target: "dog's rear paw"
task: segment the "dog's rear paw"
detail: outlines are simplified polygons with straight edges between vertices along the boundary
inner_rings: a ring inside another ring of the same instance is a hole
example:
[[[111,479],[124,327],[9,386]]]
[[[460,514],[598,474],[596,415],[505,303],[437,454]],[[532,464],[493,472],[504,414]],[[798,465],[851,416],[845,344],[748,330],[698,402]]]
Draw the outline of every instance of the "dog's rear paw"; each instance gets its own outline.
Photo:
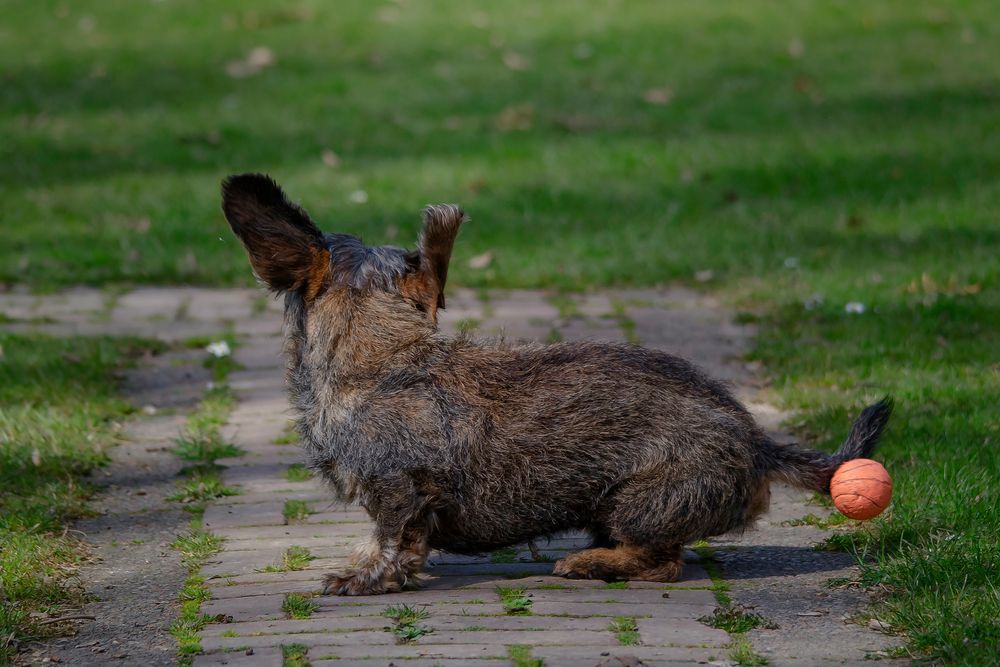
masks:
[[[325,576],[323,580],[324,585],[322,591],[323,595],[344,595],[348,596],[375,595],[399,591],[401,587],[398,582],[381,577],[373,576],[373,574],[359,569],[352,569],[339,574],[330,574]]]
[[[558,560],[553,567],[553,575],[573,579],[600,579],[612,581],[622,578],[622,574],[617,569],[602,558],[603,553],[593,553],[611,551],[604,549],[595,549],[569,555],[565,558]]]
[[[661,563],[654,567],[640,573],[637,578],[644,581],[667,583],[678,581],[681,577],[684,565],[680,559],[676,561],[669,561]]]

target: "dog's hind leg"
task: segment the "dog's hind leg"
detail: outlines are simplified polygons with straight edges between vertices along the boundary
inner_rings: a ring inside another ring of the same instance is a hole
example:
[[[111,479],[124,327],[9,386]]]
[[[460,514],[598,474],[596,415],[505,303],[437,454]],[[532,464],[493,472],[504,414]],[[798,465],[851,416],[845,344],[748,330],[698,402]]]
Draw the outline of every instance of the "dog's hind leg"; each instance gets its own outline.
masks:
[[[590,549],[571,555],[559,563],[553,573],[568,577],[610,579],[634,579],[662,582],[677,581],[683,571],[682,546],[692,541],[743,527],[750,522],[760,503],[750,475],[728,470],[719,470],[704,476],[686,475],[681,477],[676,472],[658,467],[628,480],[602,502],[598,515],[605,532],[618,547]]]
[[[612,581],[634,579],[663,582],[676,581],[679,577],[683,564],[680,558],[681,547],[663,548],[652,548],[624,543],[612,548],[592,548],[571,554],[556,563],[552,574],[559,576],[580,579],[597,579]]]

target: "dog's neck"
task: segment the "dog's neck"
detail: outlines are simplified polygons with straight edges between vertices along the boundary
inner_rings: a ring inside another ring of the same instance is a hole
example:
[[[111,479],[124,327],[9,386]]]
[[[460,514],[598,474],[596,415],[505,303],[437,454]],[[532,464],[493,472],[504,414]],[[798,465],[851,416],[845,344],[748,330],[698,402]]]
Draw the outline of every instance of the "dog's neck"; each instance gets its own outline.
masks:
[[[307,416],[316,406],[321,395],[325,404],[337,403],[344,397],[378,383],[387,372],[399,366],[412,364],[413,351],[437,332],[437,324],[418,310],[391,295],[377,292],[359,295],[346,290],[328,296],[313,305],[308,312],[301,297],[292,294],[286,295],[285,329],[286,378],[294,407]]]

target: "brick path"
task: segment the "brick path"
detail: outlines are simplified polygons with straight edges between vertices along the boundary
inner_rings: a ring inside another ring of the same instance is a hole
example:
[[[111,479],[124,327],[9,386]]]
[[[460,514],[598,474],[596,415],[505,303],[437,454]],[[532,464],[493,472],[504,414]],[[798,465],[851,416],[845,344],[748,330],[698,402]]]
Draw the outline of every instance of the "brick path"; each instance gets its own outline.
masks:
[[[241,493],[212,503],[204,513],[204,527],[225,538],[222,550],[201,569],[212,594],[202,611],[226,621],[207,625],[196,665],[282,665],[282,645],[304,645],[312,665],[456,665],[489,658],[488,665],[530,665],[527,655],[549,666],[595,665],[614,656],[636,656],[649,665],[730,664],[729,635],[697,621],[717,608],[710,577],[694,553],[689,553],[683,579],[672,586],[633,581],[625,588],[589,581],[572,581],[550,576],[552,561],[586,543],[582,535],[566,534],[538,545],[542,558],[534,561],[527,547],[479,558],[432,553],[423,590],[365,598],[314,597],[316,608],[308,618],[293,620],[282,609],[287,594],[315,594],[321,574],[335,568],[348,554],[349,544],[368,533],[368,518],[359,508],[332,504],[330,495],[314,480],[290,481],[288,468],[299,462],[298,448],[283,443],[290,415],[283,391],[280,349],[280,305],[255,290],[145,288],[115,296],[84,288],[45,297],[0,293],[0,310],[11,320],[3,327],[64,335],[110,333],[138,335],[176,341],[229,329],[241,338],[234,357],[241,367],[228,378],[239,399],[223,434],[247,452],[244,457],[222,460],[224,481]],[[731,381],[765,425],[774,426],[781,415],[755,400],[754,375],[739,359],[752,330],[734,325],[712,299],[682,289],[552,298],[537,292],[492,292],[485,301],[462,289],[450,296],[441,324],[446,331],[473,327],[482,332],[545,340],[593,338],[639,341],[691,359],[716,376]],[[882,650],[894,642],[842,619],[864,601],[863,593],[824,590],[826,578],[853,574],[849,556],[817,553],[809,547],[827,534],[815,527],[788,527],[780,522],[823,511],[804,505],[804,495],[777,488],[773,512],[748,536],[712,541],[737,601],[746,598],[787,630],[757,630],[749,636],[773,664],[855,664],[868,651]],[[403,644],[393,633],[385,607],[404,603],[428,613],[418,624],[431,632]],[[507,614],[499,588],[526,590],[528,613]],[[635,618],[638,644],[625,645],[611,626],[617,617]],[[286,570],[282,557],[292,548],[306,548],[312,558],[303,570]],[[312,513],[302,520],[285,521],[287,501],[303,501]]]

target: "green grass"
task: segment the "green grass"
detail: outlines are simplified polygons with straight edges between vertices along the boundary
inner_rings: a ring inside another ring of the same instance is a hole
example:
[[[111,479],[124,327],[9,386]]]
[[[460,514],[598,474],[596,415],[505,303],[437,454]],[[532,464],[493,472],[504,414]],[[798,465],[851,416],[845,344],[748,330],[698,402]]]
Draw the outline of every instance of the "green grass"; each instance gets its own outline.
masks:
[[[989,365],[997,349],[991,333],[1000,328],[1000,304],[994,295],[938,295],[931,301],[906,289],[875,295],[870,287],[862,298],[879,306],[880,312],[851,317],[826,307],[808,313],[793,305],[774,310],[757,356],[772,368],[781,400],[801,413],[797,427],[806,441],[828,450],[836,446],[861,405],[862,394],[892,393],[898,406],[877,456],[894,476],[895,494],[890,511],[850,532],[834,534],[824,546],[857,552],[862,563],[862,583],[887,592],[877,610],[878,616],[907,633],[909,649],[917,655],[952,664],[981,664],[992,656],[1000,637],[1000,597],[996,593],[1000,507],[996,494],[1000,460],[996,453],[1000,419],[996,410],[997,371]],[[812,340],[810,355],[795,347],[800,340]]]
[[[813,526],[824,529],[828,529],[850,523],[850,521],[846,516],[838,512],[822,517],[810,513],[798,519],[789,520],[782,522],[782,525],[793,527],[800,526]]]
[[[228,386],[224,383],[215,385],[206,391],[197,407],[188,417],[186,424],[186,431],[191,437],[205,436],[216,433],[225,424],[232,409],[236,405],[236,400]]]
[[[700,563],[712,581],[711,589],[718,603],[723,607],[727,607],[733,602],[729,594],[730,588],[722,576],[718,563],[714,557],[714,548],[710,546],[708,542],[701,540],[690,546],[698,554]]]
[[[309,648],[302,644],[295,643],[291,644],[281,644],[283,667],[309,667],[311,664],[307,657]]]
[[[308,548],[296,545],[294,545],[285,550],[283,554],[281,563],[269,565],[262,569],[263,572],[276,572],[297,571],[307,569],[311,561],[315,559]]]
[[[742,667],[761,667],[768,664],[768,660],[756,652],[751,643],[745,636],[738,635],[729,646],[729,655],[731,660]]]
[[[501,602],[505,610],[508,615],[527,615],[531,614],[532,601],[523,588],[517,588],[497,587],[496,591],[500,597]]]
[[[13,64],[0,94],[0,184],[9,236],[0,250],[0,280],[38,284],[170,282],[250,285],[247,262],[218,213],[218,181],[226,173],[247,168],[271,171],[326,224],[377,241],[411,242],[419,208],[426,201],[461,201],[474,217],[457,249],[451,277],[457,284],[501,286],[651,284],[713,271],[715,285],[747,277],[771,281],[793,255],[803,269],[842,273],[867,268],[887,253],[904,252],[917,272],[941,254],[966,257],[966,274],[997,256],[997,238],[989,232],[999,196],[994,87],[1000,66],[991,46],[1000,36],[1000,18],[986,0],[954,6],[917,2],[823,4],[803,2],[630,3],[628,11],[606,4],[508,2],[476,9],[457,1],[396,7],[387,20],[371,2],[309,3],[288,11],[258,0],[234,8],[204,3],[110,6],[91,0],[57,13],[52,5],[21,0],[13,4],[0,58]],[[225,68],[259,45],[272,49],[277,63],[251,77],[232,78]],[[468,259],[492,249],[495,258],[486,269],[469,268]],[[325,149],[340,157],[336,169],[323,162]],[[367,204],[351,203],[358,190],[367,192]]]
[[[299,443],[299,437],[294,422],[289,422],[284,428],[281,434],[274,440],[274,444],[279,445],[289,445]]]
[[[514,667],[544,667],[544,660],[540,658],[536,658],[532,657],[532,650],[531,646],[525,645],[512,645],[508,647],[508,654]]]
[[[310,596],[292,593],[293,594],[286,594],[282,605],[282,609],[288,619],[305,619],[311,617],[313,613],[319,606],[312,600]]]
[[[217,459],[244,456],[245,450],[223,440],[220,430],[235,404],[235,398],[227,385],[219,384],[207,390],[198,405],[187,418],[184,431],[176,440],[173,453],[182,460],[193,464],[183,470],[185,477],[177,482],[178,492],[167,497],[169,501],[185,503],[195,512],[200,511],[208,501],[222,497],[237,495],[239,490],[225,485],[220,474],[223,467],[216,463]],[[216,379],[224,383],[226,374]]]
[[[116,441],[119,423],[132,409],[117,396],[113,372],[148,347],[138,341],[91,338],[74,340],[0,334],[0,592],[0,664],[12,659],[16,643],[61,633],[68,629],[57,622],[41,626],[38,621],[59,617],[68,608],[82,601],[82,591],[64,586],[66,576],[71,575],[86,553],[85,547],[64,530],[70,520],[86,515],[91,489],[84,479],[87,473],[106,462],[106,452]]]
[[[429,612],[423,608],[417,608],[406,604],[388,606],[383,610],[382,615],[392,620],[394,624],[390,629],[400,643],[411,642],[433,631],[429,628],[418,622],[429,617]]]
[[[767,364],[778,402],[799,412],[798,430],[809,444],[833,449],[865,397],[892,392],[899,407],[879,455],[896,479],[896,500],[887,514],[836,539],[865,557],[864,582],[887,592],[878,613],[904,632],[914,654],[944,663],[983,663],[1000,639],[995,582],[1000,514],[995,332],[1000,329],[999,136],[997,124],[1000,18],[991,2],[777,3],[747,2],[591,4],[506,2],[482,9],[457,2],[404,4],[385,12],[360,0],[279,11],[267,0],[251,0],[235,8],[190,2],[114,6],[82,0],[59,12],[51,3],[18,0],[8,13],[0,60],[14,63],[0,88],[0,184],[6,235],[0,249],[0,282],[23,282],[42,289],[81,282],[114,286],[148,281],[248,286],[253,281],[242,252],[218,213],[218,181],[224,174],[248,169],[270,171],[331,230],[361,234],[370,242],[412,243],[419,207],[427,201],[459,201],[473,215],[458,244],[449,277],[454,285],[569,289],[688,282],[711,288],[756,320],[762,335],[756,357]],[[277,63],[246,79],[228,76],[225,66],[259,45],[272,49]],[[492,251],[488,267],[470,268],[468,259]],[[636,330],[622,311],[618,316],[631,340]],[[844,312],[855,301],[866,305],[862,315]],[[351,203],[356,191],[367,192],[367,204]]]
[[[228,458],[242,456],[245,452],[240,448],[230,443],[223,442],[216,434],[209,437],[201,437],[188,434],[179,437],[173,449],[174,454],[185,461],[196,463],[211,463],[220,458]]]
[[[507,547],[495,551],[490,554],[490,561],[493,563],[512,563],[517,561],[517,549],[514,547]]]
[[[180,613],[170,627],[170,632],[178,644],[178,654],[182,664],[189,664],[192,656],[201,652],[200,632],[206,624],[213,620],[212,616],[201,613],[201,604],[211,598],[211,594],[203,579],[198,573],[205,561],[221,549],[223,539],[201,527],[201,517],[192,518],[190,530],[186,533],[177,537],[171,546],[180,553],[182,561],[188,570],[188,575],[178,598],[180,605]]]
[[[640,643],[640,637],[637,622],[634,617],[618,616],[611,623],[608,629],[617,636],[616,637],[621,645],[635,645]]]
[[[188,477],[178,482],[178,491],[166,498],[170,501],[185,503],[203,503],[216,498],[238,495],[237,490],[224,484],[217,470],[206,468],[200,468]]]
[[[311,472],[304,464],[294,464],[289,466],[286,472],[287,479],[292,482],[299,482],[308,481],[312,476]]]
[[[286,500],[283,509],[283,513],[286,523],[291,523],[301,521],[314,513],[306,501],[300,500]]]
[[[714,628],[721,629],[730,634],[736,635],[745,633],[752,629],[761,628],[775,629],[779,627],[761,615],[735,605],[729,605],[716,608],[712,615],[706,616],[698,620]]]

